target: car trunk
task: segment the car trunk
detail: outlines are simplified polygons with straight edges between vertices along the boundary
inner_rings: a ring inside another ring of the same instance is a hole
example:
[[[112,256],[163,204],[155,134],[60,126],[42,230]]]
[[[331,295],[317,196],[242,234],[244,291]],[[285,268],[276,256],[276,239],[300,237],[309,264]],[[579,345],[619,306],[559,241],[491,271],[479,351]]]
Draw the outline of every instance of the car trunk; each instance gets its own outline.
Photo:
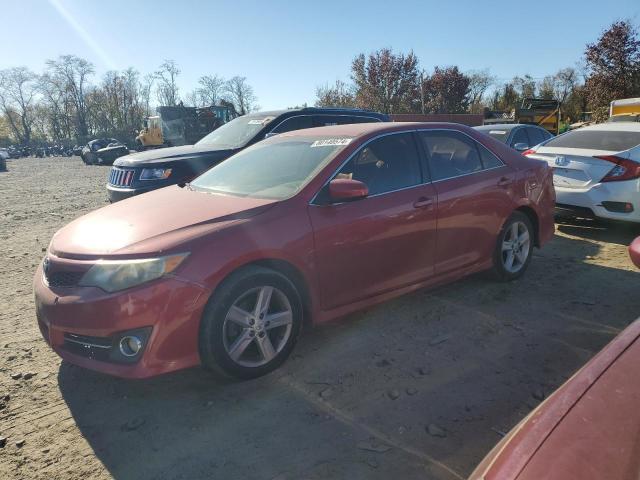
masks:
[[[598,156],[616,156],[622,158],[628,158],[628,152],[614,152],[610,151],[585,149],[541,147],[529,157],[546,161],[553,170],[554,174],[554,185],[558,187],[580,189],[588,188],[600,182],[615,166],[613,162],[595,157]]]

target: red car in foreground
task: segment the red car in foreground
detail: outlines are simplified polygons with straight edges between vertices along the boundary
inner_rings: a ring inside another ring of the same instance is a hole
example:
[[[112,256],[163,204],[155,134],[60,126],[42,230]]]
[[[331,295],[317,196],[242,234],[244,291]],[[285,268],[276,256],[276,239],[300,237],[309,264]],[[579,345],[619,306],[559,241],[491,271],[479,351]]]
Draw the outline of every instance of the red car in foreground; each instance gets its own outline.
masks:
[[[628,249],[629,250],[629,254],[632,261],[636,267],[640,268],[640,237],[637,237],[630,245]]]
[[[541,246],[553,236],[554,193],[551,170],[546,163],[526,158],[502,144],[466,126],[450,124],[379,123],[349,125],[302,130],[275,136],[246,149],[186,184],[167,187],[99,209],[70,223],[55,234],[34,280],[38,323],[44,338],[65,361],[122,377],[146,377],[200,364],[243,378],[259,376],[277,368],[290,353],[303,324],[324,322],[419,288],[449,282],[478,271],[492,269],[499,279],[508,280],[521,276],[530,262],[533,246]]]
[[[640,385],[638,381],[638,366],[640,362],[640,319],[628,327],[578,372],[517,426],[495,447],[470,476],[468,480],[637,480],[640,476]]]

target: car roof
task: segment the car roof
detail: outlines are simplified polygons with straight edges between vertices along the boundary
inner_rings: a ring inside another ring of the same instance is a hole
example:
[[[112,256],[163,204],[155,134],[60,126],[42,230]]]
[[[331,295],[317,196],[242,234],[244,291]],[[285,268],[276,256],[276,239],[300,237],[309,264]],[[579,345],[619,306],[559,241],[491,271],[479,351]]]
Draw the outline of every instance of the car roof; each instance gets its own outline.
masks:
[[[496,130],[496,129],[500,130],[511,131],[519,127],[527,127],[536,128],[544,130],[543,128],[538,125],[528,124],[521,124],[507,123],[503,124],[490,124],[472,127],[479,131]]]
[[[441,129],[472,130],[471,128],[461,124],[456,123],[434,122],[373,122],[369,123],[362,123],[317,127],[292,131],[284,133],[278,135],[277,138],[301,137],[329,137],[333,136],[342,137],[347,136],[355,138],[371,134],[375,134],[399,131],[409,131],[417,129]]]
[[[608,123],[603,123],[591,125],[579,128],[571,131],[592,131],[590,130],[599,131],[625,131],[640,132],[640,122],[606,122]]]
[[[319,114],[358,115],[364,115],[379,118],[389,118],[386,114],[364,109],[328,107],[303,107],[299,108],[254,112],[246,115],[249,117],[261,117],[270,116],[277,117],[286,114],[308,114],[306,115]]]

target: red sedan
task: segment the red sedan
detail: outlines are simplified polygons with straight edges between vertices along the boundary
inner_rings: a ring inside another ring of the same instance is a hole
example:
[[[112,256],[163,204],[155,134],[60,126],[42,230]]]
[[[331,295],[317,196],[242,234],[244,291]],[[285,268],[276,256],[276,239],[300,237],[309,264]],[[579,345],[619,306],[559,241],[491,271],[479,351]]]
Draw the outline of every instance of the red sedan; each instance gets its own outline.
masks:
[[[584,367],[517,426],[495,447],[470,476],[468,480],[637,480],[640,476],[640,409],[640,384],[637,380],[637,368],[640,361],[640,319],[628,327]]]
[[[417,289],[452,281],[475,272],[491,269],[500,280],[512,280],[522,275],[530,262],[533,246],[543,246],[553,235],[554,192],[551,169],[543,162],[526,158],[502,144],[465,126],[450,124],[353,124],[304,130],[274,136],[239,153],[187,184],[172,186],[111,205],[74,220],[54,235],[44,261],[35,274],[34,284],[38,322],[44,338],[60,356],[74,364],[124,377],[146,377],[200,364],[243,378],[260,376],[279,366],[290,354],[303,324],[324,322]]]
[[[628,251],[629,249],[629,254],[632,261],[636,267],[640,268],[640,237],[637,237],[629,246]]]

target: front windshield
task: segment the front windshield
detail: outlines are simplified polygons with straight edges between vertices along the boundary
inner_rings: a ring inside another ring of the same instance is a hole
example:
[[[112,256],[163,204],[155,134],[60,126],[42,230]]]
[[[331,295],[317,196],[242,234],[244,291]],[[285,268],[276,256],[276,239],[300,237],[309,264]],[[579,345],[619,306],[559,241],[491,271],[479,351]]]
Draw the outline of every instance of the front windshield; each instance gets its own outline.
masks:
[[[292,196],[302,189],[342,148],[351,141],[347,138],[318,140],[317,138],[299,137],[263,142],[242,151],[203,174],[191,183],[196,190],[257,198],[284,199]]]
[[[205,145],[222,149],[229,149],[240,148],[244,146],[266,125],[273,120],[274,116],[258,115],[247,115],[237,118],[223,125],[207,135],[195,144],[200,145]]]

